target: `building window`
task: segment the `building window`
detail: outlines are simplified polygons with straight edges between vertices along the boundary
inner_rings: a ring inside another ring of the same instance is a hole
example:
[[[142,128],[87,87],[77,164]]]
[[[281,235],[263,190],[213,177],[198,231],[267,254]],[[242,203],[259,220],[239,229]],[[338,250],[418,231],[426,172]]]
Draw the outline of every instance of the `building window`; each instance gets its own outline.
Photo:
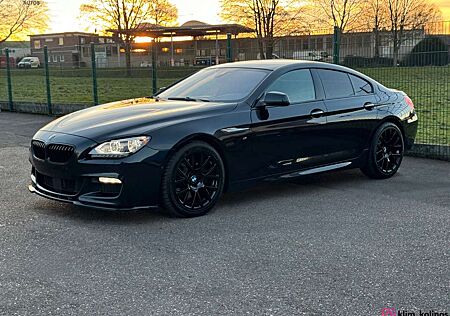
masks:
[[[60,36],[58,44],[61,46],[64,45],[64,39],[65,38],[61,37]]]
[[[65,58],[64,55],[60,55],[60,62],[65,62]]]
[[[45,42],[53,42],[53,38],[45,38]]]
[[[80,44],[85,44],[85,38],[84,37],[80,37]]]
[[[90,51],[89,47],[82,47],[82,51],[83,57],[89,57],[90,55]]]
[[[54,63],[58,62],[58,60],[57,55],[52,55],[53,62],[56,62]]]
[[[182,54],[183,53],[183,49],[181,48],[177,48],[176,50],[175,48],[175,53],[178,54]]]
[[[168,47],[164,47],[160,50],[165,53],[169,52],[169,48]]]
[[[35,40],[34,43],[34,48],[36,49],[40,49],[41,48],[41,44],[40,40]]]

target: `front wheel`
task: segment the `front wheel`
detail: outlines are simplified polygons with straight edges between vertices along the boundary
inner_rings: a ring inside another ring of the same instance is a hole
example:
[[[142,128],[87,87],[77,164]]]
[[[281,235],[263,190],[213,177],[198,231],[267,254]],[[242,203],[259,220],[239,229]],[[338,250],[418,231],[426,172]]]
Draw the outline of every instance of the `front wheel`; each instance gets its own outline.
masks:
[[[387,122],[380,126],[375,133],[370,146],[368,160],[365,166],[361,169],[364,174],[371,178],[378,179],[385,179],[393,176],[398,170],[402,162],[404,151],[404,139],[401,130],[394,123]]]
[[[193,217],[203,215],[210,211],[217,202],[223,191],[225,180],[225,170],[223,162],[218,152],[211,146],[204,142],[196,141],[186,145],[179,150],[172,156],[167,164],[163,175],[161,193],[162,205],[171,216],[180,217]]]

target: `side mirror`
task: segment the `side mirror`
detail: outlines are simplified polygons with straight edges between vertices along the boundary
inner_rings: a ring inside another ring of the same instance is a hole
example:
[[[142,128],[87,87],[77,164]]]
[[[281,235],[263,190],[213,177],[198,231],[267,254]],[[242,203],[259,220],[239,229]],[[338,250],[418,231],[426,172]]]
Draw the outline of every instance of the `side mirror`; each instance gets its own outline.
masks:
[[[263,107],[264,106],[286,106],[290,105],[290,101],[288,96],[284,93],[275,91],[271,91],[266,93],[262,102]]]

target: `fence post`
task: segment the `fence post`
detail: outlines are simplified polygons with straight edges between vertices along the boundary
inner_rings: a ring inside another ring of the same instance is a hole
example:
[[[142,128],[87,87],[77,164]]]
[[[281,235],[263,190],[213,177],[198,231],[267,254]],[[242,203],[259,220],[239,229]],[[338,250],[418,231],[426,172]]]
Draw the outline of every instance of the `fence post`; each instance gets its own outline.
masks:
[[[157,86],[157,74],[156,55],[156,47],[157,43],[155,39],[154,39],[152,43],[152,91],[154,96],[156,94],[158,89]]]
[[[45,72],[46,88],[47,98],[48,114],[51,115],[52,115],[52,106],[51,95],[50,78],[49,73],[48,54],[48,47],[46,46],[44,46],[44,62]]]
[[[10,64],[9,50],[7,47],[5,50],[7,77],[8,98],[9,107],[10,111],[13,111],[13,97],[12,90],[11,73],[10,69],[11,65]]]
[[[340,58],[340,40],[341,30],[339,27],[335,26],[334,28],[333,45],[333,63],[335,64],[339,64]]]
[[[93,97],[94,105],[98,105],[99,104],[98,97],[98,92],[97,87],[98,89],[97,81],[96,62],[95,50],[95,46],[93,42],[92,41],[90,46],[91,50],[91,63],[92,73],[93,93]]]
[[[227,33],[227,45],[226,56],[227,62],[232,62],[233,58],[232,59],[232,54],[231,37],[231,33]]]

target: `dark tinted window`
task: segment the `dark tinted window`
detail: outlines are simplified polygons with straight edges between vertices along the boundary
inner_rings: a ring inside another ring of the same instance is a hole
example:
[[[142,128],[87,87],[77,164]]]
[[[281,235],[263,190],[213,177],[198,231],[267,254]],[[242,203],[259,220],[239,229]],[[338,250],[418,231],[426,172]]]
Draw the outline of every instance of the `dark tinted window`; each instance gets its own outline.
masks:
[[[284,93],[288,96],[291,103],[296,103],[314,100],[315,98],[315,90],[313,80],[310,71],[307,69],[302,69],[289,72],[279,77],[267,90],[271,92],[276,91]]]
[[[318,70],[325,92],[325,94],[328,99],[337,98],[342,98],[349,97],[354,95],[354,91],[351,82],[347,73],[338,71],[326,70]]]
[[[365,95],[373,93],[373,88],[371,84],[367,81],[363,79],[353,75],[349,75],[356,95]]]

